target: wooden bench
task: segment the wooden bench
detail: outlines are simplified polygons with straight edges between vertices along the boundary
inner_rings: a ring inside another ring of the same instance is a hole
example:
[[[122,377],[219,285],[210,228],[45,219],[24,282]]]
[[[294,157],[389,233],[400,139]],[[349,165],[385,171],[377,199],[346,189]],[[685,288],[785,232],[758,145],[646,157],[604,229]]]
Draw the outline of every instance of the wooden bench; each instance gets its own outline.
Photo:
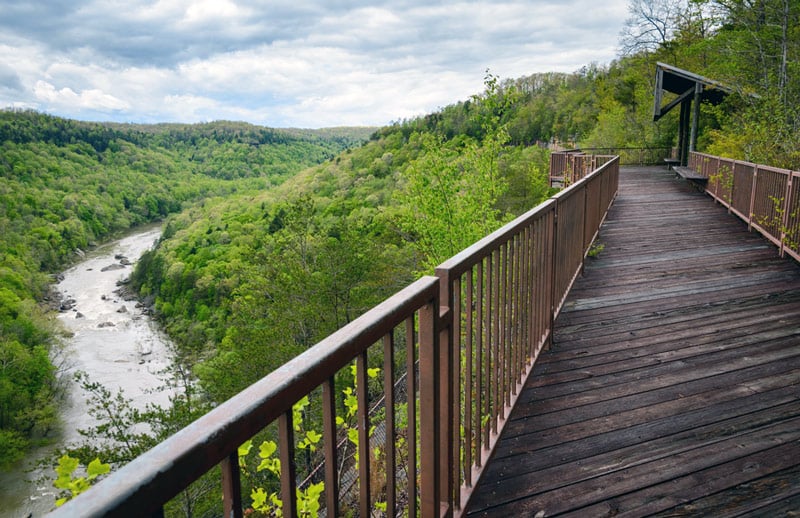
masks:
[[[680,165],[680,161],[679,159],[671,158],[665,158],[663,159],[668,168],[671,169],[675,167]]]
[[[708,178],[704,176],[690,168],[681,166],[673,166],[672,168],[676,173],[676,174],[685,179],[703,184],[707,184]]]

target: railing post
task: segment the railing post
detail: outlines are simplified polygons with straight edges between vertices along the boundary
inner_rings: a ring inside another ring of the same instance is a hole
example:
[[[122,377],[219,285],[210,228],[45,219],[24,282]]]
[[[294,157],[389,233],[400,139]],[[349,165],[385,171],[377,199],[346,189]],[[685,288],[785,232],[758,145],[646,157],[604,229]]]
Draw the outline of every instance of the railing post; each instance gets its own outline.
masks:
[[[324,444],[325,466],[325,497],[327,516],[339,516],[339,504],[338,500],[339,490],[337,467],[337,456],[336,437],[337,431],[335,418],[336,414],[335,376],[330,378],[322,385],[323,424],[325,440]]]
[[[448,270],[437,269],[436,275],[439,279],[439,309],[438,330],[440,359],[439,368],[439,427],[439,446],[440,466],[439,470],[440,502],[444,507],[441,511],[443,516],[452,516],[453,506],[459,499],[454,497],[454,473],[456,468],[454,448],[457,443],[454,433],[458,433],[454,421],[456,415],[455,406],[456,397],[454,386],[456,382],[456,353],[455,349],[457,326],[454,320],[458,313],[456,305],[460,294],[454,293],[457,288]]]
[[[557,304],[556,300],[557,272],[558,248],[558,220],[559,204],[557,199],[555,199],[551,229],[552,235],[551,245],[552,247],[552,252],[550,260],[549,271],[545,273],[549,279],[550,287],[549,293],[550,295],[549,325],[549,332],[547,342],[544,349],[549,350],[552,344],[556,309]]]
[[[240,470],[239,467],[238,450],[229,454],[221,463],[222,482],[223,494],[223,515],[227,518],[241,518],[243,515],[241,497]]]
[[[369,431],[370,426],[369,415],[368,379],[367,368],[367,353],[363,352],[356,357],[356,377],[358,408],[356,414],[358,433],[358,444],[357,449],[359,457],[358,467],[360,516],[370,516],[371,510],[371,481],[370,452],[371,454]]]
[[[419,381],[420,415],[420,511],[422,518],[438,518],[440,511],[440,434],[439,420],[440,402],[439,374],[440,366],[439,336],[436,328],[439,317],[439,303],[434,300],[419,310],[419,342],[420,358],[419,365],[420,377]]]
[[[589,206],[588,183],[585,183],[582,189],[584,213],[580,235],[581,235],[582,249],[580,271],[580,275],[583,276],[585,272],[585,268],[586,258],[585,254],[589,245],[587,237],[587,231],[589,212]]]
[[[752,231],[753,214],[755,206],[755,201],[757,189],[758,175],[758,165],[756,164],[753,171],[751,191],[750,205],[748,217],[748,231]]]
[[[283,504],[282,510],[284,517],[297,518],[296,483],[296,466],[294,460],[294,452],[295,454],[294,441],[293,419],[292,408],[280,415],[278,421],[279,443],[279,459],[281,463],[280,481],[281,483],[281,497]]]
[[[786,188],[786,193],[783,199],[783,210],[781,227],[780,232],[780,244],[779,249],[780,257],[784,257],[786,244],[786,232],[789,227],[789,218],[792,211],[791,209],[792,205],[792,198],[793,176],[789,170]]]

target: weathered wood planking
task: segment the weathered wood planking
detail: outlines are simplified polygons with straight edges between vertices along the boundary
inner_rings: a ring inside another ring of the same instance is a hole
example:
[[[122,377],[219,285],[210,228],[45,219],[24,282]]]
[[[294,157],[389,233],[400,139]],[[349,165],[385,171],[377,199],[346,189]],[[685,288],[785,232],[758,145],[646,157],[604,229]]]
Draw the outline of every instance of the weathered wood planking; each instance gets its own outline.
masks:
[[[575,285],[556,323],[554,347],[540,357],[467,511],[469,516],[608,516],[735,516],[746,514],[775,517],[800,512],[800,268],[794,261],[779,258],[776,249],[719,206],[664,168],[626,168],[621,173],[620,192],[598,239],[605,246],[598,258],[588,260],[585,274]]]

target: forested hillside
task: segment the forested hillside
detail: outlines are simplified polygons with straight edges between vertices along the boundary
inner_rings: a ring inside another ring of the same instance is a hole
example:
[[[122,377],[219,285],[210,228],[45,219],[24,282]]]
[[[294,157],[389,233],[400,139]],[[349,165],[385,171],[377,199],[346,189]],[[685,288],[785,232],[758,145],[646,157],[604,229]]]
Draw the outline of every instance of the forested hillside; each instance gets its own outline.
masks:
[[[83,251],[117,233],[143,223],[160,220],[194,202],[214,196],[229,196],[239,191],[258,192],[268,190],[306,167],[330,159],[346,147],[370,135],[368,129],[330,130],[323,135],[312,132],[274,130],[241,123],[215,123],[199,125],[113,126],[72,121],[28,111],[0,111],[0,316],[0,465],[6,465],[23,453],[30,439],[48,433],[56,424],[57,372],[49,357],[56,358],[57,329],[40,303],[47,299],[50,275],[79,256]]]
[[[521,99],[514,87],[501,89],[495,77],[487,76],[487,91],[437,114],[380,129],[364,146],[344,152],[333,160],[307,170],[268,193],[245,193],[204,203],[168,220],[163,240],[157,250],[144,256],[132,280],[142,295],[153,302],[156,314],[179,344],[183,355],[212,403],[222,401],[334,331],[419,275],[547,196],[548,151],[511,138],[503,120]]]
[[[622,56],[607,66],[590,64],[572,74],[547,73],[502,80],[488,74],[484,92],[428,115],[382,128],[362,147],[345,152],[332,161],[303,172],[273,192],[212,201],[169,220],[162,245],[145,259],[137,273],[137,285],[150,300],[212,402],[223,400],[354,317],[381,298],[547,196],[546,172],[547,154],[538,144],[611,148],[672,147],[677,135],[677,113],[653,123],[654,65],[660,61],[730,84],[736,91],[721,107],[702,106],[699,146],[704,151],[786,167],[798,167],[798,53],[800,46],[798,2],[771,0],[752,5],[745,2],[638,0],[630,2],[630,15],[621,39]]]
[[[488,74],[483,92],[430,114],[365,133],[348,130],[276,130],[229,122],[194,125],[102,125],[69,121],[30,112],[0,112],[1,226],[3,248],[0,260],[0,316],[3,360],[0,375],[0,447],[0,451],[21,451],[29,436],[44,432],[54,421],[52,394],[56,373],[47,359],[55,331],[37,304],[46,295],[47,276],[83,249],[123,228],[167,217],[160,246],[141,260],[132,281],[179,347],[179,362],[198,382],[204,404],[217,404],[349,321],[393,291],[547,196],[547,145],[617,148],[674,146],[677,133],[677,114],[652,122],[655,63],[661,61],[728,84],[737,91],[721,107],[702,106],[699,150],[783,167],[800,168],[800,22],[800,3],[795,0],[732,1],[704,0],[632,0],[618,60],[606,65],[590,64],[575,73],[541,73],[503,80]]]

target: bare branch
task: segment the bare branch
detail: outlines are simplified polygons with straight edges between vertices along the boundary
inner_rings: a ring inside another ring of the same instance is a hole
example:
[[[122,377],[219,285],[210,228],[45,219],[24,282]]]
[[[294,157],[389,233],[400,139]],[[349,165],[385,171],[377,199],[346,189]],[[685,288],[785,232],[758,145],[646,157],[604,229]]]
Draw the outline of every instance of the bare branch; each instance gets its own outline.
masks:
[[[654,51],[668,42],[673,36],[680,22],[682,15],[688,7],[687,0],[631,0],[628,8],[629,16],[620,34],[621,53],[628,55],[640,52],[649,52]]]

